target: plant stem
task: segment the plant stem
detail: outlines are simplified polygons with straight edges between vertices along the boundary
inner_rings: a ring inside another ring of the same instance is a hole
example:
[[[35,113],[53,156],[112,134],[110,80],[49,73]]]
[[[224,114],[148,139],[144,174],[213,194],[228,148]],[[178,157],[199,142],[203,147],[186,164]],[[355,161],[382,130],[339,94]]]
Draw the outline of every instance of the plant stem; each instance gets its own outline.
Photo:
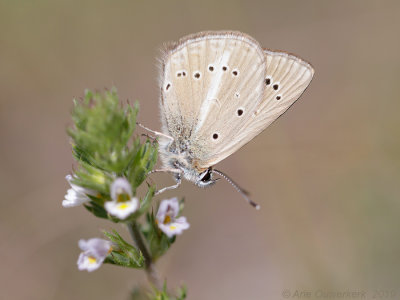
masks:
[[[145,260],[145,267],[148,279],[157,289],[161,289],[162,287],[161,281],[159,277],[159,275],[152,258],[150,253],[142,237],[142,235],[138,227],[137,223],[134,221],[128,224],[128,228],[132,238],[142,253]]]

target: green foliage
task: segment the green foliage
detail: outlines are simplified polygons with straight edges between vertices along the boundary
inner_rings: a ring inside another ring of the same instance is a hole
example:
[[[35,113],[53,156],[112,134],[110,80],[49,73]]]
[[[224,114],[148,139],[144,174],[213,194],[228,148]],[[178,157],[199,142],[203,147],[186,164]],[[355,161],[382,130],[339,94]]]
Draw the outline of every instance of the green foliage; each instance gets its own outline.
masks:
[[[133,214],[132,218],[135,219],[136,219],[143,214],[148,211],[152,203],[152,199],[154,195],[155,191],[155,187],[154,186],[150,186],[145,196],[141,201],[140,208]]]
[[[79,165],[72,182],[77,185],[97,192],[98,196],[90,196],[92,201],[84,206],[97,217],[109,219],[115,222],[119,222],[119,220],[107,214],[104,208],[104,202],[110,200],[110,186],[116,177],[122,176],[128,179],[132,187],[133,194],[136,195],[136,190],[144,181],[147,175],[152,169],[157,161],[157,145],[147,140],[142,144],[139,137],[131,139],[135,129],[138,110],[137,103],[134,108],[121,106],[115,89],[103,93],[86,91],[84,98],[80,100],[74,99],[74,108],[72,112],[73,127],[68,129],[68,133],[72,139],[72,146],[73,154]],[[129,219],[136,218],[147,211],[150,206],[155,188],[151,187],[142,202],[140,209]]]
[[[153,144],[147,141],[142,145],[140,145],[140,140],[136,139],[134,143],[134,147],[137,151],[133,159],[130,163],[128,167],[126,172],[127,178],[131,183],[133,190],[136,191],[136,188],[141,185],[147,176],[148,172],[152,170],[157,160],[157,149],[153,145]]]
[[[130,299],[133,300],[149,300],[147,299],[156,300],[182,300],[186,299],[187,295],[187,290],[185,286],[181,286],[183,287],[177,289],[175,295],[171,295],[171,293],[167,291],[166,281],[164,284],[161,290],[154,288],[151,290],[147,289],[149,288],[141,287],[137,287],[132,291]]]
[[[127,106],[125,108],[121,106],[115,88],[110,91],[107,91],[103,94],[86,91],[84,99],[80,101],[75,99],[72,114],[72,119],[75,127],[68,130],[68,134],[73,138],[73,153],[76,159],[90,165],[102,170],[122,175],[129,164],[136,155],[137,152],[135,147],[129,148],[128,143],[131,138],[136,126],[136,118],[138,111],[137,103],[134,108]]]
[[[171,296],[169,292],[168,294],[166,282],[164,282],[163,289],[161,290],[154,289],[154,293],[151,297],[152,300],[182,300],[186,299],[187,295],[187,290],[185,286],[182,287],[177,290],[176,296]]]
[[[109,173],[95,167],[83,161],[79,161],[78,170],[75,171],[75,177],[72,182],[82,187],[90,189],[98,192],[100,197],[101,193],[106,196],[109,194],[109,188],[113,180],[113,176]]]
[[[144,236],[148,243],[150,252],[154,260],[156,260],[164,254],[176,240],[176,235],[170,238],[161,231],[158,226],[156,218],[153,211],[146,213],[146,223],[141,226],[141,230]],[[180,202],[180,213],[184,207],[184,198]]]
[[[156,186],[149,186],[143,198],[136,196],[137,188],[143,184],[156,163],[158,157],[157,144],[148,140],[142,143],[140,137],[132,137],[136,126],[136,119],[138,112],[138,104],[133,107],[121,105],[115,89],[103,93],[86,91],[84,98],[79,100],[74,99],[74,107],[72,113],[73,126],[67,131],[72,140],[72,153],[78,164],[72,179],[72,184],[82,188],[83,197],[88,196],[91,200],[84,203],[84,207],[96,217],[109,220],[113,222],[124,222],[130,229],[134,228],[136,232],[131,233],[137,247],[133,246],[122,238],[115,230],[103,233],[113,242],[112,250],[103,262],[130,268],[146,269],[149,263],[153,263],[166,252],[175,240],[175,237],[169,238],[159,229],[152,209],[152,200],[155,194]],[[118,199],[111,199],[110,186],[119,177],[123,177],[128,180],[132,188],[132,195],[141,198],[139,208],[123,221],[109,214],[104,207],[106,201],[122,201]],[[140,299],[149,299],[182,300],[186,298],[186,288],[179,289],[176,297],[167,293],[166,284],[161,291],[156,289],[152,293],[146,292],[142,289],[137,289],[131,296]],[[144,225],[137,220],[145,214]],[[181,201],[181,210],[184,205]]]
[[[153,212],[146,213],[146,224],[142,225],[141,230],[144,236],[147,241],[149,246],[149,250],[154,261],[156,260],[165,253],[174,242],[177,236],[170,238],[162,232],[159,228],[155,217]]]
[[[86,209],[97,217],[99,218],[108,219],[109,217],[108,213],[107,212],[102,205],[100,205],[97,203],[93,201],[91,201],[87,204],[83,204]]]
[[[114,243],[113,250],[104,262],[132,268],[144,268],[144,258],[140,250],[131,245],[127,242],[114,230],[110,233],[105,231],[104,234]]]

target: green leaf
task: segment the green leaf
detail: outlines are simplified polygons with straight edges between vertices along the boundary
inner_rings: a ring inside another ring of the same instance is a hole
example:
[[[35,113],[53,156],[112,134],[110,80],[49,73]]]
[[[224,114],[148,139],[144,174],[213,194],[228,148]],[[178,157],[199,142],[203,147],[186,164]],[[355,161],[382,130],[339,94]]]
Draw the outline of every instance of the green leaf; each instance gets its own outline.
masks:
[[[75,171],[75,176],[72,182],[73,183],[79,186],[93,190],[99,192],[100,194],[107,195],[109,194],[109,189],[111,184],[114,179],[109,173],[95,167],[82,161],[81,160],[77,171]]]
[[[182,287],[178,289],[177,294],[178,294],[177,296],[177,300],[182,300],[186,299],[187,295],[187,288],[186,286],[182,286]]]
[[[182,286],[182,287],[177,289],[176,294],[178,295],[174,296],[172,295],[168,292],[167,287],[166,281],[165,280],[163,286],[162,290],[158,290],[158,289],[154,287],[153,290],[153,295],[151,295],[151,299],[154,300],[182,300],[186,299],[187,295],[187,290],[186,286]]]
[[[147,212],[151,205],[153,196],[154,196],[155,190],[155,186],[150,186],[145,196],[141,201],[140,204],[140,208],[127,220],[130,221],[137,219],[140,216]]]
[[[141,185],[147,176],[147,175],[153,168],[157,160],[157,147],[152,143],[148,140],[142,145],[140,147],[140,140],[136,138],[134,145],[139,148],[135,156],[129,165],[126,172],[128,180],[131,182],[134,192],[137,188],[137,187]]]
[[[90,204],[84,204],[84,207],[89,211],[95,215],[97,217],[101,218],[108,219],[108,214],[104,208],[95,202],[93,201],[92,201],[88,203]]]
[[[115,230],[111,233],[104,231],[104,233],[114,244],[112,252],[107,256],[105,262],[131,268],[144,268],[144,258],[140,250],[136,248],[127,242],[126,242]]]

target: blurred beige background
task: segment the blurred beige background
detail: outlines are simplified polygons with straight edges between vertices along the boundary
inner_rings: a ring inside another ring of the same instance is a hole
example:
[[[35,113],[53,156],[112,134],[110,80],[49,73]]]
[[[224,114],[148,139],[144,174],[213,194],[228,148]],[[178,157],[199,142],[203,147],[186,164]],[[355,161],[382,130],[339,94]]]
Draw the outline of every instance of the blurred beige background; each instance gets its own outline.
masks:
[[[144,273],[106,265],[94,273],[79,272],[76,267],[78,239],[100,236],[100,230],[113,228],[113,224],[97,220],[82,208],[62,209],[61,202],[68,186],[63,177],[72,170],[73,161],[65,130],[69,124],[73,97],[82,95],[85,88],[101,89],[115,85],[122,99],[140,100],[140,121],[152,128],[159,129],[156,55],[162,43],[197,31],[226,29],[243,31],[254,37],[265,47],[296,53],[313,64],[317,73],[309,88],[291,110],[253,141],[218,166],[252,193],[252,198],[263,206],[260,212],[255,211],[225,182],[221,181],[211,189],[201,190],[185,182],[183,187],[165,196],[185,196],[187,200],[185,213],[192,227],[180,237],[170,252],[158,263],[171,288],[186,282],[190,299],[282,299],[282,290],[366,291],[370,300],[379,289],[397,289],[396,299],[400,299],[400,158],[400,98],[400,38],[399,1],[240,1],[234,0],[204,1],[0,1],[0,261],[0,299],[127,299],[132,286],[145,282]],[[169,175],[158,175],[154,178],[161,186],[173,183]],[[127,233],[117,225],[118,231]]]

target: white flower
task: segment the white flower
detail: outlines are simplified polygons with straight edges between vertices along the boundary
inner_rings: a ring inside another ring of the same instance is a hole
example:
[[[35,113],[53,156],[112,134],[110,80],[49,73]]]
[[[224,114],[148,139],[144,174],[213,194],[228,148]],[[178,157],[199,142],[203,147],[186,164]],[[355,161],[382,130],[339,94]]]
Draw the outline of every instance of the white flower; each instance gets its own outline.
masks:
[[[159,227],[168,237],[172,237],[172,236],[181,234],[185,230],[189,228],[190,226],[185,217],[176,218],[179,212],[179,203],[176,197],[171,199],[166,199],[161,202],[156,216],[156,220]]]
[[[112,215],[122,220],[126,219],[127,217],[137,210],[138,206],[138,199],[136,198],[131,198],[131,200],[123,202],[111,201],[106,202],[105,205],[105,209]]]
[[[118,178],[111,184],[111,195],[112,201],[106,202],[104,206],[107,211],[112,215],[117,217],[122,220],[125,219],[134,212],[136,211],[139,206],[139,200],[132,196],[132,190],[130,185],[128,181],[124,178]]]
[[[112,250],[112,246],[111,242],[103,239],[97,238],[91,238],[93,239],[85,240],[81,239],[78,244],[80,248],[83,252],[80,255],[77,262],[78,268],[80,270],[87,270],[89,273],[99,268],[107,256]]]
[[[74,207],[90,201],[90,198],[86,195],[90,195],[94,196],[98,193],[94,191],[77,185],[72,183],[73,178],[74,179],[72,175],[68,175],[67,174],[66,179],[69,183],[71,187],[72,188],[68,189],[67,193],[64,197],[66,198],[62,201],[62,206],[65,207]]]

